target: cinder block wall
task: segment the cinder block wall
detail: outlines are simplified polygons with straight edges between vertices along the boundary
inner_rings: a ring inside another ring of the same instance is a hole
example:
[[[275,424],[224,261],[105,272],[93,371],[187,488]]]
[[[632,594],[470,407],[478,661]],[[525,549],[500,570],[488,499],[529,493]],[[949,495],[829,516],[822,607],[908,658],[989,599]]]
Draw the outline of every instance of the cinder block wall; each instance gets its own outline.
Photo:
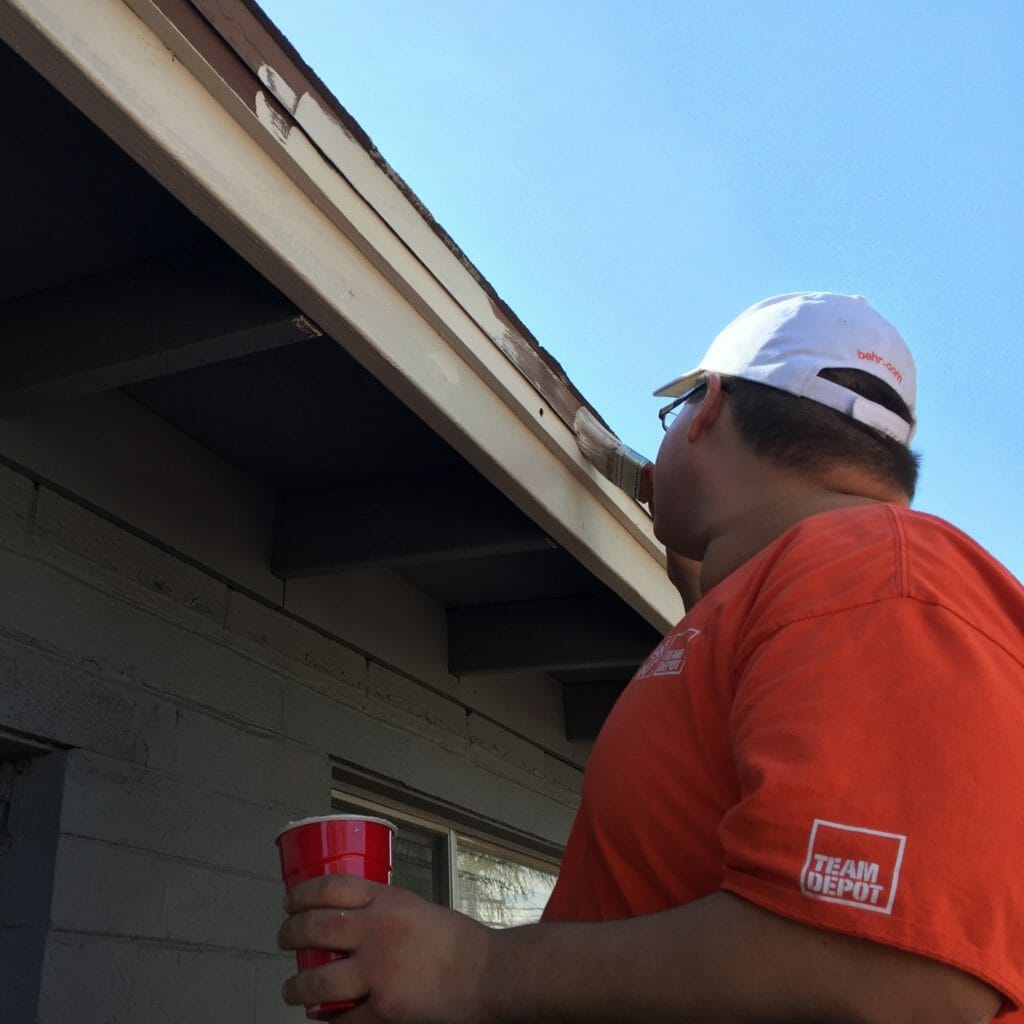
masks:
[[[279,988],[291,965],[273,946],[282,900],[272,836],[290,818],[329,810],[332,755],[480,815],[557,843],[564,840],[579,789],[581,751],[561,739],[557,703],[543,680],[455,680],[426,659],[421,674],[389,662],[386,650],[362,653],[346,645],[338,581],[312,584],[294,596],[303,609],[251,596],[18,471],[0,468],[0,731],[48,744],[53,752],[17,762],[0,760],[0,997],[3,1022],[282,1022],[303,1019],[280,1004]]]

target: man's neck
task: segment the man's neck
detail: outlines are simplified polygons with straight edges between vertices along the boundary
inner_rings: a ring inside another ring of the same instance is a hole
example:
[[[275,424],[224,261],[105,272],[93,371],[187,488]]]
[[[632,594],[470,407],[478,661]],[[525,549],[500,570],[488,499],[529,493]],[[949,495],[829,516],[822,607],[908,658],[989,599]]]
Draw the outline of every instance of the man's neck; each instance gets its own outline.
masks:
[[[707,592],[797,523],[811,516],[836,509],[888,502],[907,504],[906,497],[897,491],[890,490],[880,485],[869,486],[860,481],[855,491],[838,490],[814,484],[787,489],[753,503],[745,502],[735,514],[719,523],[706,549],[701,568],[700,587],[702,594]]]

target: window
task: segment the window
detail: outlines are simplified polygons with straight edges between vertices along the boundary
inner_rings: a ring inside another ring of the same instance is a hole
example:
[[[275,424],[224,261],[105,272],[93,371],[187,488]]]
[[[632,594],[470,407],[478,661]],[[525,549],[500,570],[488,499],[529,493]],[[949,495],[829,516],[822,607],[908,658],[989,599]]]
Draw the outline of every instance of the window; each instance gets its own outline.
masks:
[[[398,832],[393,848],[393,883],[413,891],[429,901],[452,907],[489,926],[502,927],[532,923],[539,919],[557,878],[557,862],[538,856],[457,828],[439,817],[425,817],[377,800],[364,798],[347,791],[332,790],[332,807],[340,813],[363,813],[386,818],[397,826]]]

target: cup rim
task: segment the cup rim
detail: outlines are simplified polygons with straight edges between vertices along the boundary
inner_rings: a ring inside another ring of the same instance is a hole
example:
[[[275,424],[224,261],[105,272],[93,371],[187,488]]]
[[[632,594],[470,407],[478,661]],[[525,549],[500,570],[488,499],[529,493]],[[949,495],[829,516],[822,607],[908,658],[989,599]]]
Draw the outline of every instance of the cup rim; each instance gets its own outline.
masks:
[[[278,831],[275,837],[275,842],[279,841],[280,837],[287,832],[306,825],[324,821],[344,820],[370,822],[384,825],[390,829],[393,837],[398,835],[398,829],[396,825],[386,819],[374,816],[353,814],[332,814],[312,816],[292,821]]]

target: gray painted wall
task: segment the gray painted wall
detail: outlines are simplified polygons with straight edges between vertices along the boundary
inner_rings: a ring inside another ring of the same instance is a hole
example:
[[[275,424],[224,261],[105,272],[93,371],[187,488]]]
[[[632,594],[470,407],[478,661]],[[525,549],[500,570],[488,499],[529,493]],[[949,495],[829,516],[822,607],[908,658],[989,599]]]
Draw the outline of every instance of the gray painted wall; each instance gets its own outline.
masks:
[[[563,843],[576,802],[586,750],[563,739],[558,685],[546,677],[455,679],[446,671],[442,609],[387,572],[312,581],[289,594],[266,573],[258,521],[218,545],[218,536],[247,515],[241,498],[253,488],[202,456],[203,472],[188,474],[188,439],[162,435],[162,472],[131,473],[139,447],[161,429],[117,396],[112,402],[136,427],[105,421],[96,406],[0,425],[0,452],[29,470],[0,470],[0,731],[49,743],[54,752],[18,761],[0,753],[0,1021],[24,1022],[284,1022],[304,1019],[283,1007],[278,992],[292,962],[273,947],[282,896],[273,837],[284,821],[330,809],[331,756],[470,812],[553,843]],[[80,448],[82,417],[103,425],[107,448]]]

